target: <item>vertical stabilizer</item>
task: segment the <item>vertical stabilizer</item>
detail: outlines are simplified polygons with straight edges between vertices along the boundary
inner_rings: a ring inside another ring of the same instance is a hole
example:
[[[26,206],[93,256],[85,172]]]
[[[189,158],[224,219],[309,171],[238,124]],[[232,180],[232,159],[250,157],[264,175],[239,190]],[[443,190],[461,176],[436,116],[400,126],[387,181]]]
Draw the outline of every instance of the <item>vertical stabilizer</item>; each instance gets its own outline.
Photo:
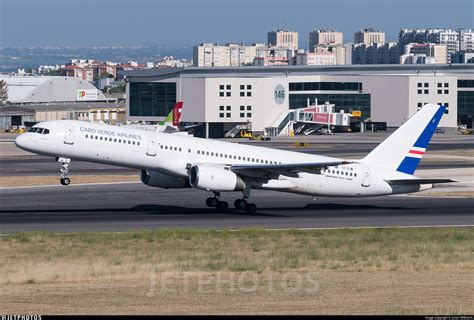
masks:
[[[396,131],[380,144],[361,161],[365,163],[409,174],[413,174],[426,150],[430,140],[436,129],[445,111],[446,107],[431,104],[427,104],[400,127]]]

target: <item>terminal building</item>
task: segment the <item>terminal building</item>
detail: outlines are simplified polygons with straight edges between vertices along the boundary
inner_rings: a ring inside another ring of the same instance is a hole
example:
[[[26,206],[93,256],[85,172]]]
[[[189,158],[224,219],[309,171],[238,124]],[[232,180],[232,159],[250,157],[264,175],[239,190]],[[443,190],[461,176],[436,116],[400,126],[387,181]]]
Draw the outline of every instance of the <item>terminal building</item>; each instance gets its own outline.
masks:
[[[360,111],[360,121],[385,122],[388,127],[398,127],[428,102],[447,106],[446,114],[442,119],[440,125],[450,131],[455,131],[459,123],[464,123],[471,127],[474,113],[474,65],[441,65],[376,65],[306,66],[199,68],[195,67],[187,68],[137,70],[123,72],[127,79],[126,96],[126,114],[127,120],[151,123],[163,120],[177,101],[183,101],[182,122],[203,123],[203,137],[220,137],[237,125],[247,124],[253,131],[280,134],[285,132],[282,126],[291,110],[307,107],[314,104],[334,103],[337,112],[347,112]]]

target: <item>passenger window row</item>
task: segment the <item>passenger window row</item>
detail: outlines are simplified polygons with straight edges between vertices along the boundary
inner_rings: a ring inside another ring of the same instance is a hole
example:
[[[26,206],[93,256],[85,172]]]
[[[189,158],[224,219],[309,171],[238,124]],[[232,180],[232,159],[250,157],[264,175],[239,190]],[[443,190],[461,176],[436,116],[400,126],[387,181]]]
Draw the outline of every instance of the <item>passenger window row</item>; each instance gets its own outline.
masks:
[[[160,145],[160,148],[165,150],[176,151],[181,152],[182,150],[182,148],[180,147],[175,147],[164,145]]]
[[[87,139],[89,138],[95,140],[112,142],[116,143],[120,143],[139,146],[140,144],[140,142],[139,141],[135,141],[124,139],[108,137],[99,136],[95,135],[90,135],[86,134],[85,137]]]
[[[321,172],[328,174],[333,174],[345,176],[357,177],[357,173],[355,173],[347,171],[331,169],[325,169]],[[351,169],[352,171],[352,168]]]
[[[281,164],[281,162],[274,161],[255,158],[246,157],[234,155],[205,151],[201,150],[197,150],[197,154],[199,155],[203,155],[217,157],[228,159],[232,159],[237,160],[252,162],[264,164]]]
[[[274,161],[270,160],[266,160],[255,158],[246,157],[240,156],[221,153],[216,152],[212,152],[200,150],[196,150],[198,155],[203,155],[215,157],[218,157],[226,159],[231,159],[245,161],[258,163],[265,164],[281,164],[281,162]],[[163,145],[160,145],[160,149],[172,151],[182,152],[184,150],[180,147]],[[188,153],[192,153],[192,149],[188,149]]]

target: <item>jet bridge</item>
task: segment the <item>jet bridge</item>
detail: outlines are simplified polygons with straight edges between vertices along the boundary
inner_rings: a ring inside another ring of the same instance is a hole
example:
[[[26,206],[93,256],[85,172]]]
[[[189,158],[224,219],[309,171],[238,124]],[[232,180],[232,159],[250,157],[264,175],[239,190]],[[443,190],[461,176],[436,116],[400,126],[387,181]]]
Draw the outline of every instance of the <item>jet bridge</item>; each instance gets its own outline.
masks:
[[[350,126],[352,114],[350,113],[346,113],[342,110],[336,113],[334,104],[329,104],[317,105],[317,101],[315,104],[305,108],[293,109],[288,110],[282,113],[279,118],[275,121],[273,126],[266,129],[266,134],[272,136],[290,136],[296,134],[303,134],[307,135],[327,127],[329,133],[332,126]]]

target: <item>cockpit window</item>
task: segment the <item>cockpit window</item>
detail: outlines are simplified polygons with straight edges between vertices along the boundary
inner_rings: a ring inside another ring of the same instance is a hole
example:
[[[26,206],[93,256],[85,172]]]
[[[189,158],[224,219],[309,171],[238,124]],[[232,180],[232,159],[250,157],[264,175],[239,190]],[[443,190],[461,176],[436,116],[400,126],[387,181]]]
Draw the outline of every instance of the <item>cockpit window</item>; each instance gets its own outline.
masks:
[[[29,129],[28,132],[43,134],[48,134],[50,133],[49,129],[37,127],[33,127]]]

